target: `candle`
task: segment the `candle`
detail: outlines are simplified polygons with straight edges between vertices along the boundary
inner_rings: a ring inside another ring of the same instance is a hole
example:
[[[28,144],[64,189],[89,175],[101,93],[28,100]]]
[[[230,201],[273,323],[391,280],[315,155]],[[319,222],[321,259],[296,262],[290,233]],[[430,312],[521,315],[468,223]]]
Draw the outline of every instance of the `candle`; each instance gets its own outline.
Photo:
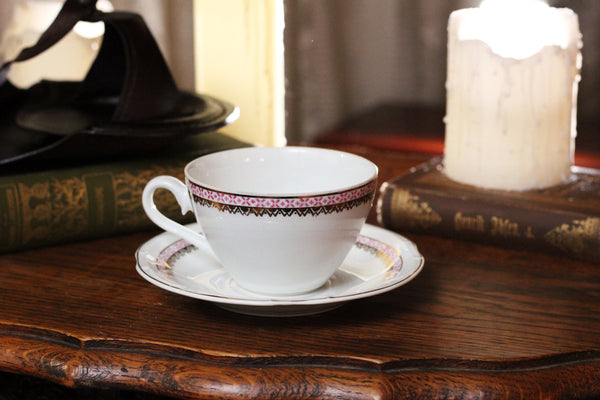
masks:
[[[576,102],[581,60],[581,39],[577,15],[569,9],[552,8],[541,2],[529,0],[486,0],[480,7],[454,11],[450,16],[448,26],[447,107],[445,120],[446,130],[444,156],[444,166],[446,175],[456,181],[485,188],[508,190],[525,190],[543,188],[559,184],[569,178],[575,148],[576,124]]]

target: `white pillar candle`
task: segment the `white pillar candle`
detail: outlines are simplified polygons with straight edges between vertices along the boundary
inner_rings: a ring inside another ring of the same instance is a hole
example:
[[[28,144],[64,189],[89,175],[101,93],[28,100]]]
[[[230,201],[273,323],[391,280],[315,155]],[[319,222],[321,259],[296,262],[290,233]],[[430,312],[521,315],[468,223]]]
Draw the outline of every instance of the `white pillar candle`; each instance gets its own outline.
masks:
[[[487,1],[479,7],[455,11],[450,15],[448,27],[447,103],[444,159],[445,173],[455,181],[485,188],[508,190],[527,190],[552,186],[568,180],[573,159],[576,130],[576,102],[581,60],[581,38],[577,15],[569,9],[552,8],[538,1],[500,0],[494,3]]]

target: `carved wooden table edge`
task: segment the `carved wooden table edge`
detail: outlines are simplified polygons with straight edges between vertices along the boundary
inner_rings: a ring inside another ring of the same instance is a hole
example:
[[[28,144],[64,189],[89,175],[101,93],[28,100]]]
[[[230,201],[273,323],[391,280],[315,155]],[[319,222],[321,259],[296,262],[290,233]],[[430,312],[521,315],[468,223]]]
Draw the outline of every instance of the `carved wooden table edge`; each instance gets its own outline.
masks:
[[[559,399],[587,399],[600,397],[600,350],[586,351],[515,360],[417,359],[399,360],[380,364],[366,360],[314,356],[292,357],[238,357],[224,356],[214,357],[180,348],[173,348],[159,344],[95,339],[84,340],[54,332],[42,331],[27,327],[7,326],[0,324],[0,371],[23,374],[42,379],[70,388],[95,388],[129,390],[179,398],[202,399],[256,398],[267,399],[350,399],[443,398],[450,394],[455,398],[529,399],[534,398]]]

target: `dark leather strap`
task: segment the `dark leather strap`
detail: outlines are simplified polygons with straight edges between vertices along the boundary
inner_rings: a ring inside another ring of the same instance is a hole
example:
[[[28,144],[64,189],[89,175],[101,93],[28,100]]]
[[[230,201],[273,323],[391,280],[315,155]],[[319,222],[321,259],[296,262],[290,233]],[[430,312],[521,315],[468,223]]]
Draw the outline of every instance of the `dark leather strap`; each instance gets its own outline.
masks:
[[[24,61],[42,53],[56,43],[70,31],[78,21],[83,20],[94,22],[102,21],[105,25],[105,33],[100,50],[80,88],[80,92],[73,104],[102,102],[113,107],[112,121],[143,121],[172,116],[180,114],[182,96],[155,40],[144,21],[139,15],[128,12],[118,12],[104,13],[95,9],[96,0],[66,0],[55,20],[41,36],[36,44],[22,50],[16,58],[2,65],[0,72],[0,86],[5,82],[8,69],[13,62]]]
[[[85,20],[92,16],[96,11],[96,4],[97,0],[66,0],[54,21],[40,37],[35,44],[20,51],[15,59],[5,62],[0,68],[0,86],[6,81],[9,68],[12,63],[28,60],[40,54],[54,45],[61,39],[81,20]]]
[[[167,65],[152,35],[140,15],[123,12],[103,13],[95,9],[96,0],[66,0],[56,19],[42,35],[36,44],[22,51],[15,60],[9,61],[0,67],[0,144],[0,167],[10,166],[14,168],[43,160],[57,162],[103,158],[117,154],[129,157],[149,152],[161,152],[165,145],[186,136],[215,130],[234,121],[238,114],[237,108],[231,104],[208,96],[178,90]],[[83,82],[42,81],[25,90],[15,88],[5,77],[12,62],[26,60],[45,51],[67,34],[79,20],[105,23],[105,32],[100,50]]]
[[[98,20],[105,22],[105,32],[100,52],[84,80],[81,97],[91,99],[106,96],[118,96],[119,100],[112,118],[113,121],[142,121],[171,115],[177,111],[180,93],[158,46],[153,36],[142,18],[137,14],[125,12],[97,13]]]

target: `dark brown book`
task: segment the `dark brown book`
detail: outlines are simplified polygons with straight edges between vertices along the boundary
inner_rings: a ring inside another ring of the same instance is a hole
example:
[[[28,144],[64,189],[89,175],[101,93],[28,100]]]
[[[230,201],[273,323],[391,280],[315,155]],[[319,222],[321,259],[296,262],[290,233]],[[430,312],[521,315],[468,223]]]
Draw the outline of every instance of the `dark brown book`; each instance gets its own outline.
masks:
[[[488,190],[456,182],[445,176],[440,156],[417,167],[408,172],[383,184],[377,206],[378,221],[385,228],[399,232],[415,232],[475,241],[512,248],[525,248],[546,251],[600,263],[600,171],[595,169],[573,167],[570,179],[563,184],[542,190],[516,191]]]

